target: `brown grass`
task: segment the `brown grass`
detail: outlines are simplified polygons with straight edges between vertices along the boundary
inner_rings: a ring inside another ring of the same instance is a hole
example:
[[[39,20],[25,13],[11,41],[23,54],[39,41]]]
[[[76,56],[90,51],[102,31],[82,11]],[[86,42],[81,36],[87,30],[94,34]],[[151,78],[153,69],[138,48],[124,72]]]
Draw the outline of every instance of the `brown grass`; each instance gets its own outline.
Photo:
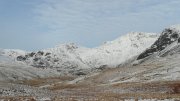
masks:
[[[60,84],[54,84],[53,86],[49,87],[49,89],[54,91],[55,90],[69,89],[76,89],[81,88],[81,89],[85,87],[89,88],[88,87],[87,85],[79,84],[68,84],[62,83]]]
[[[152,93],[132,93],[118,94],[114,93],[110,92],[112,93],[100,93],[102,94],[97,93],[96,96],[95,96],[91,98],[85,97],[84,96],[83,101],[124,101],[126,99],[135,99],[135,101],[138,101],[138,99],[157,99],[161,100],[166,99],[177,99],[177,101],[179,101],[180,97],[180,94],[168,94]],[[81,99],[82,100],[81,98],[77,97],[74,95],[73,94],[71,98],[71,96],[63,97],[58,97],[54,98],[55,100],[53,101],[80,101],[77,99]]]
[[[0,100],[5,101],[36,101],[34,97],[22,96],[17,96],[15,97],[0,97]]]
[[[132,88],[140,88],[144,89],[143,88],[147,90],[150,89],[157,89],[161,87],[169,89],[167,92],[168,93],[176,94],[180,94],[180,81],[160,81],[162,82],[157,82],[143,83],[134,82],[126,83],[120,83],[112,85],[114,87],[122,88],[126,88],[127,89],[131,87]]]
[[[180,94],[170,94],[156,93],[126,93],[122,94],[112,93],[104,93],[100,95],[100,97],[105,99],[108,98],[112,98],[123,99],[127,99],[131,98],[136,99],[167,99],[176,98],[180,98]]]
[[[176,82],[178,83],[173,83],[168,85],[168,87],[173,91],[170,93],[176,94],[180,94],[180,82]]]
[[[62,77],[56,77],[44,78],[40,78],[29,80],[18,81],[16,82],[22,84],[26,85],[35,86],[36,87],[47,84],[53,84],[59,82],[69,81],[74,79],[74,77],[64,76],[60,76]]]
[[[159,92],[158,91],[153,93],[153,92],[132,92],[134,91],[127,93],[114,93],[111,91],[106,91],[106,89],[105,87],[105,91],[101,90],[99,91],[95,89],[99,87],[98,86],[94,87],[94,88],[90,86],[86,85],[74,84],[69,84],[57,85],[50,89],[55,90],[67,89],[72,90],[72,93],[70,95],[66,95],[66,97],[64,98],[58,97],[57,96],[56,101],[63,101],[62,99],[66,99],[65,101],[76,101],[77,98],[78,100],[78,95],[79,97],[82,93],[86,93],[82,95],[86,96],[84,97],[92,96],[92,98],[90,99],[86,99],[84,100],[91,101],[124,101],[124,99],[134,99],[137,101],[139,100],[137,99],[161,99],[159,100],[166,99],[170,99],[174,98],[176,99],[180,99],[179,87],[180,83],[179,81],[164,81],[160,82],[142,83],[135,82],[127,83],[115,84],[111,86],[114,88],[123,88],[127,89],[131,87],[137,88],[136,87],[142,88],[146,88],[147,90],[148,91],[148,89],[157,89],[162,86],[169,88],[169,89],[173,91],[169,92],[171,91],[167,91],[167,93],[163,93]],[[88,89],[83,89],[83,88],[87,88]],[[78,89],[77,91],[75,90]],[[93,97],[92,95],[93,92]],[[107,87],[108,89],[108,86]],[[79,90],[80,89],[82,90]]]
[[[48,84],[53,84],[47,89],[49,89],[56,92],[60,91],[61,93],[65,93],[62,91],[69,91],[66,96],[62,98],[60,97],[53,98],[55,99],[51,101],[77,101],[78,97],[80,96],[84,96],[85,98],[90,96],[94,97],[93,96],[95,97],[91,99],[87,98],[87,101],[120,101],[126,99],[130,99],[132,98],[137,100],[138,101],[137,99],[169,99],[176,98],[180,99],[180,81],[166,81],[142,83],[140,82],[135,82],[119,83],[111,85],[105,86],[94,85],[89,86],[88,83],[68,84],[64,81],[69,81],[75,79],[72,77],[59,77],[57,78],[49,78],[37,79],[31,80],[21,81],[21,83],[32,86],[38,86]],[[131,91],[127,93],[114,93],[110,90],[111,91],[107,91],[107,87],[109,90],[110,88],[115,89],[122,89],[137,88],[141,88],[137,90],[145,89],[145,92],[135,92]],[[157,90],[162,87],[166,89],[167,87],[167,92],[165,93],[160,93],[162,92]],[[19,98],[21,100],[13,100],[15,98],[10,98],[8,99],[13,99],[9,101],[24,101]],[[152,89],[156,89],[154,90],[158,92],[151,92]],[[31,99],[27,101],[35,101],[34,99],[28,98]],[[101,89],[101,86],[103,90],[99,90],[99,91],[95,88]],[[61,82],[62,80],[62,84],[57,82]],[[69,92],[71,93],[68,95]]]

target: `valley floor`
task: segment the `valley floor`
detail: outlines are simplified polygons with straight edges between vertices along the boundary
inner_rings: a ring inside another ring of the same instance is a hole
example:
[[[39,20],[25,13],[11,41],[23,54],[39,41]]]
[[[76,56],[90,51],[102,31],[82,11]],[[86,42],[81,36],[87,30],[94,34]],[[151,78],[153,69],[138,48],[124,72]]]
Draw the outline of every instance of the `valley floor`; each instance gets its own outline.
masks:
[[[89,82],[70,83],[69,81],[73,80],[73,77],[63,77],[59,78],[50,78],[38,79],[23,81],[18,81],[11,83],[0,83],[0,101],[180,101],[180,81],[160,81],[144,83],[132,82],[124,83],[108,84],[110,85],[98,84],[98,85],[87,83]]]

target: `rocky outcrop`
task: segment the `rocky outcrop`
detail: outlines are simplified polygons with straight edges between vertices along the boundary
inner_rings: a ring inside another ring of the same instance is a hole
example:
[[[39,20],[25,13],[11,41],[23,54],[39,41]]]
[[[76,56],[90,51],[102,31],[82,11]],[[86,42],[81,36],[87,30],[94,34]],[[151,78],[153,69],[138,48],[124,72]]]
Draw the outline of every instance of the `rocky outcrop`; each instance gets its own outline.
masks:
[[[180,34],[179,30],[178,30],[174,28],[166,28],[161,34],[157,41],[155,41],[155,42],[150,48],[146,50],[138,56],[137,60],[142,59],[151,55],[156,52],[162,51],[164,49],[169,45],[178,40],[179,43],[180,41]]]

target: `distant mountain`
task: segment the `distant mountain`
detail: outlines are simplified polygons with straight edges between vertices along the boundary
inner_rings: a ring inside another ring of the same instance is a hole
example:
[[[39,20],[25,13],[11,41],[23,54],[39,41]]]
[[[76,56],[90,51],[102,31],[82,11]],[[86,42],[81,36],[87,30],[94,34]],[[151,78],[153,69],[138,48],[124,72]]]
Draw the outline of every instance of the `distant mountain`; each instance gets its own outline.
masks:
[[[143,52],[146,48],[150,47],[150,46],[158,37],[158,35],[154,33],[148,33],[136,32],[132,32],[120,37],[113,41],[106,42],[102,45],[96,48],[90,49],[90,50],[80,54],[80,56],[84,62],[91,66],[92,67],[99,67],[104,65],[105,67],[106,65],[109,67],[115,67],[120,64],[121,64],[127,60],[130,59],[135,56]]]
[[[73,74],[78,74],[76,71],[83,70],[83,69],[102,68],[100,69],[107,67],[114,67],[137,55],[144,51],[147,48],[157,39],[158,35],[154,33],[144,33],[140,32],[140,33],[136,32],[132,32],[117,39],[113,41],[106,42],[102,45],[98,47],[94,48],[88,48],[77,46],[77,45],[73,43],[63,44],[59,45],[54,48],[47,49],[34,52],[27,52],[20,50],[1,49],[1,55],[7,56],[13,58],[15,61],[27,64],[28,65],[39,68],[52,68],[57,70],[57,71],[65,73],[65,72]],[[81,74],[83,75],[83,73],[79,73]]]

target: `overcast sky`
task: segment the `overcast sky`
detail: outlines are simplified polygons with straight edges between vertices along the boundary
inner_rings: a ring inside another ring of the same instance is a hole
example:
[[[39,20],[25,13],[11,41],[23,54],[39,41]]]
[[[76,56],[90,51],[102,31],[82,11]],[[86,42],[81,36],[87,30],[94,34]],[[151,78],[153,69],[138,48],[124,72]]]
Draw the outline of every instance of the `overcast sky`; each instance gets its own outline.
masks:
[[[113,40],[129,32],[135,31],[140,32],[155,32],[159,33],[166,27],[176,24],[180,24],[180,0],[0,0],[0,48],[8,48],[30,50],[35,50],[53,47],[56,45],[63,43],[74,42],[80,45],[87,47],[95,47],[102,44],[105,41]]]

